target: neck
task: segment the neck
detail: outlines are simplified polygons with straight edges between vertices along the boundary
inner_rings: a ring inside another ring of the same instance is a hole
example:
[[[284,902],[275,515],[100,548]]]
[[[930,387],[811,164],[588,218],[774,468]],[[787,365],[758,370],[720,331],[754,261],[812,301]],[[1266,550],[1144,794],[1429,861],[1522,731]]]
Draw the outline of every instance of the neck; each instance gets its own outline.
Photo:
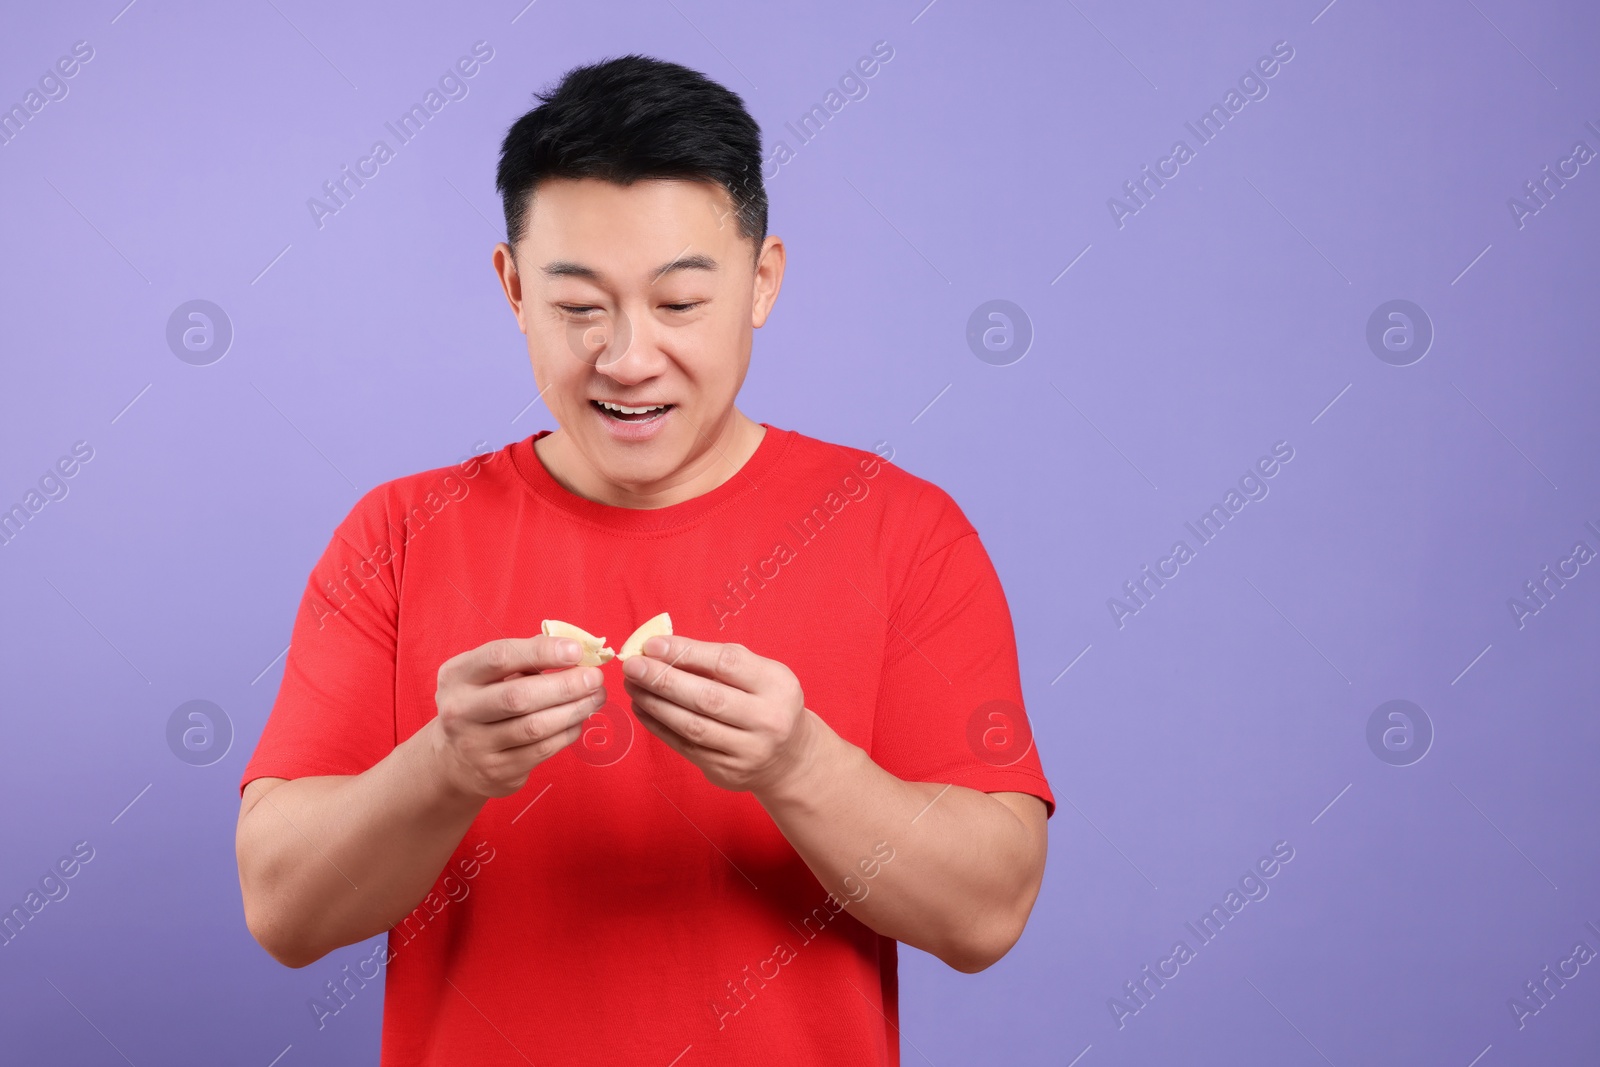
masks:
[[[535,442],[535,453],[550,475],[566,490],[589,500],[612,506],[645,509],[666,507],[703,495],[735,476],[756,450],[767,431],[734,407],[719,426],[701,425],[695,435],[695,445],[683,464],[666,476],[649,482],[617,482],[606,476],[574,446],[571,436],[558,429]]]

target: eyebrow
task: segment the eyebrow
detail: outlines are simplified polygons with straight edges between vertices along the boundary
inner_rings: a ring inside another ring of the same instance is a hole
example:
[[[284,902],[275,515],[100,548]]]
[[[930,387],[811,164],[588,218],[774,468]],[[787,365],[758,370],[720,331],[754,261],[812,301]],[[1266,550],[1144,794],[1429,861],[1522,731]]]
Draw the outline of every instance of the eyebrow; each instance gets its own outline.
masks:
[[[708,255],[697,253],[692,255],[680,256],[655,269],[652,273],[652,283],[671,272],[682,270],[700,270],[712,272],[719,270],[718,262]],[[544,265],[541,270],[548,277],[578,277],[597,282],[604,279],[603,273],[594,268],[573,261],[557,260]]]

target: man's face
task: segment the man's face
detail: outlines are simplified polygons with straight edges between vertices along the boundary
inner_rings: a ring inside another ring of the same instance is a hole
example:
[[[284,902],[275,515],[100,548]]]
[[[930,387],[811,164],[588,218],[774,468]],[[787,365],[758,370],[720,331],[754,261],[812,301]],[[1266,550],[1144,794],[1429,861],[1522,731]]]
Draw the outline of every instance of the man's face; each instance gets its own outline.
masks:
[[[764,323],[781,279],[782,245],[769,236],[759,270],[751,240],[739,234],[731,200],[720,184],[649,179],[624,186],[596,179],[549,179],[537,185],[513,262],[504,245],[497,249],[496,266],[525,335],[537,385],[570,444],[596,473],[613,484],[639,488],[667,482],[714,446],[727,431],[750,357],[753,328]]]

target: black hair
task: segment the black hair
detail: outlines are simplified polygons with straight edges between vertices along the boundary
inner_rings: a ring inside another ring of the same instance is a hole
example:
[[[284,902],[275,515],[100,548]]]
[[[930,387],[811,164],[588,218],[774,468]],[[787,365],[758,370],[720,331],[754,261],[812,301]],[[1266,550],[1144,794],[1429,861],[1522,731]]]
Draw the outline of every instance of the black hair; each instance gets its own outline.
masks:
[[[708,181],[722,185],[732,201],[741,236],[753,238],[758,254],[767,232],[768,203],[762,175],[760,129],[739,95],[689,67],[635,53],[569,69],[554,88],[534,94],[541,103],[518,119],[509,129],[502,143],[495,184],[502,198],[509,243],[515,245],[521,237],[536,184],[547,178],[598,178],[627,186],[640,179],[663,178]]]

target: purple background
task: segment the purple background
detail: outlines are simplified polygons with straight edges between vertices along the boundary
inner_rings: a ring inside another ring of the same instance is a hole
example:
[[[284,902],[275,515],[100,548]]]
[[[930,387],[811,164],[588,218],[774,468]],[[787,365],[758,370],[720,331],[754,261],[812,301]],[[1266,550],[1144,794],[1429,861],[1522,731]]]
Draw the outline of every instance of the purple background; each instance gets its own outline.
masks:
[[[5,375],[0,507],[10,508],[80,439],[95,455],[0,553],[4,688],[0,903],[9,908],[79,839],[97,854],[0,954],[0,1025],[19,1063],[375,1064],[382,997],[373,985],[319,1031],[306,1002],[364,943],[296,972],[273,963],[244,928],[233,849],[238,777],[268,714],[305,574],[360,490],[550,426],[488,258],[502,227],[491,178],[501,133],[569,66],[635,50],[691,64],[742,94],[772,143],[785,138],[796,155],[769,183],[773,227],[789,244],[790,272],[739,403],[754,418],[862,448],[887,441],[898,464],[949,489],[981,532],[1010,596],[1036,740],[1059,798],[1046,883],[1023,941],[978,977],[904,950],[902,1004],[906,1064],[1543,1064],[1592,1055],[1600,1040],[1600,966],[1586,966],[1519,1030],[1507,1001],[1581,940],[1600,950],[1595,824],[1600,566],[1586,566],[1520,629],[1506,602],[1581,539],[1600,549],[1594,296],[1600,164],[1590,163],[1519,229],[1506,202],[1580,140],[1600,150],[1599,18],[1592,5],[1449,2],[1144,3],[747,5],[724,2],[417,4],[338,10],[299,0],[107,3],[16,8],[0,36],[0,104],[10,106],[80,39],[95,55],[0,153],[0,329]],[[305,204],[480,39],[494,60],[320,230]],[[1279,440],[1296,450],[1269,487],[1120,629],[1106,605]],[[1119,1030],[1107,1002],[1176,941],[1278,840],[1296,849],[1269,887]],[[1120,229],[1106,202],[1177,139],[1280,39],[1295,58]],[[1021,305],[1036,336],[1019,363],[989,366],[965,342],[968,315],[995,297]],[[1393,367],[1367,346],[1367,317],[1395,297],[1417,302],[1437,333],[1424,359]],[[180,362],[164,338],[169,315],[196,297],[221,305],[236,336],[211,366]],[[1367,744],[1368,717],[1392,698],[1416,702],[1437,734],[1421,762],[1390,766]],[[236,734],[217,763],[191,767],[168,749],[168,717],[193,698],[220,704]],[[808,145],[784,131],[879,39],[895,55]]]

